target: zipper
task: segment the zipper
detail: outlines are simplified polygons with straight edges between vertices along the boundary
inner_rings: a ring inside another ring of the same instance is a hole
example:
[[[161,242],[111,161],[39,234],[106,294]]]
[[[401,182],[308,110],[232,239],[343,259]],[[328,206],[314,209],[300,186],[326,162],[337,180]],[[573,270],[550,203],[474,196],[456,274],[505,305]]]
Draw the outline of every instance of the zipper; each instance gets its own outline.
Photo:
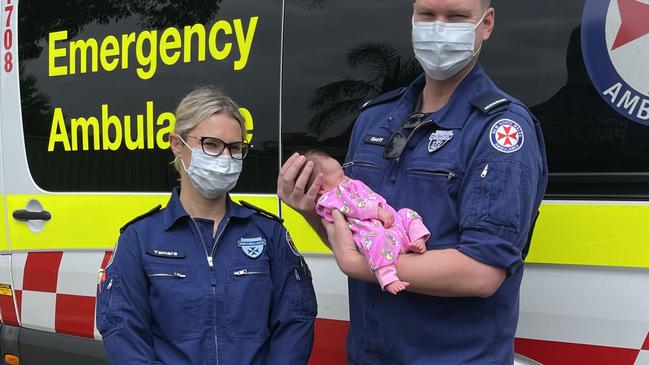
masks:
[[[160,277],[170,277],[182,279],[186,278],[186,275],[181,273],[175,272],[173,273],[160,273],[148,275],[149,278]]]
[[[218,245],[220,239],[223,233],[226,229],[230,219],[230,217],[227,217],[225,222],[222,228],[219,232],[215,240],[214,241],[211,253],[207,256],[207,260],[210,267],[211,274],[214,275],[213,270],[213,256]],[[219,357],[218,350],[219,352],[218,341],[218,329],[216,325],[216,300],[215,302],[216,296],[215,287],[216,286],[212,285],[212,291],[214,300],[213,304],[214,312],[214,320],[215,318],[214,329],[215,333],[214,334],[215,339],[216,355],[216,364],[219,365]],[[205,249],[206,255],[208,251]]]
[[[480,176],[481,178],[485,178],[487,176],[488,172],[489,164],[486,164]]]
[[[298,268],[294,269],[294,272],[296,280],[299,281],[301,280],[301,277],[297,269]]]
[[[233,272],[233,275],[237,276],[254,275],[269,275],[269,273],[268,272],[250,271],[246,270],[248,269],[241,269],[243,270],[238,270]]]
[[[369,167],[377,167],[377,164],[365,161],[350,161],[343,164],[342,167],[344,169],[351,166],[355,165]]]
[[[434,176],[440,176],[447,177],[449,181],[458,176],[454,173],[449,171],[437,171],[424,169],[420,169],[414,168],[415,169],[410,169],[409,172],[424,174]]]

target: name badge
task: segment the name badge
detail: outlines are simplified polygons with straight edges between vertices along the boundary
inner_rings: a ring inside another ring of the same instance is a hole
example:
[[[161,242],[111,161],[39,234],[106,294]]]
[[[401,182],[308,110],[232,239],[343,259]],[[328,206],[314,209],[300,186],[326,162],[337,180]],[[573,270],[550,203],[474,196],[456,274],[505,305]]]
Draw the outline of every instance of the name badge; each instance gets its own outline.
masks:
[[[381,136],[373,136],[369,135],[364,138],[364,142],[370,144],[372,144],[382,146],[386,146],[388,141],[389,137]]]
[[[177,251],[158,249],[147,249],[146,252],[150,256],[166,258],[179,259],[185,258],[185,253],[181,251]]]

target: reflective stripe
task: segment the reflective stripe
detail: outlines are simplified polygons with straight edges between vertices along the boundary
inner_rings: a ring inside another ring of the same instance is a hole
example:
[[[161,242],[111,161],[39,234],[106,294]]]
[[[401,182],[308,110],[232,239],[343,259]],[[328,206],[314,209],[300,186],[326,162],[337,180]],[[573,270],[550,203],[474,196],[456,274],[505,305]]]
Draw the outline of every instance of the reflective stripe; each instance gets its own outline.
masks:
[[[42,232],[36,234],[29,229],[26,223],[18,221],[9,216],[8,224],[11,240],[11,251],[51,250],[56,251],[71,249],[112,249],[119,235],[119,228],[132,219],[159,204],[166,204],[169,194],[106,194],[102,195],[88,194],[50,194],[30,195],[7,195],[7,207],[9,212],[20,209],[24,209],[30,199],[37,199],[45,209],[51,213],[52,219],[46,222]],[[251,196],[233,196],[233,200],[237,201],[242,198],[251,203],[271,212],[278,212],[278,199],[274,196],[255,195]]]
[[[527,262],[538,263],[649,268],[649,205],[636,203],[568,202],[544,202],[534,235]]]
[[[572,202],[550,202],[543,203],[535,231],[527,262],[532,263],[560,264],[649,268],[649,205],[636,203]],[[320,253],[330,253],[329,249],[322,243],[315,233],[298,213],[283,205],[282,212],[285,223],[301,252]]]

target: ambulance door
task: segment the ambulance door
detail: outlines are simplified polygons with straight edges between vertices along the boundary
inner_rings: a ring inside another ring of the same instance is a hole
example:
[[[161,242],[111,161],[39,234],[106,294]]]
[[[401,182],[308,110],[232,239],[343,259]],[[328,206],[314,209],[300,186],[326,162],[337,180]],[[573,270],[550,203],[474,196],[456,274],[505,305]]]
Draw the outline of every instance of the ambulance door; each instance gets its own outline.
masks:
[[[275,194],[278,160],[280,55],[282,7],[281,0],[244,0],[194,1],[184,0],[161,5],[155,2],[125,1],[94,6],[85,1],[52,2],[35,5],[25,0],[15,4],[21,22],[14,30],[16,71],[3,79],[2,112],[3,118],[2,145],[5,158],[8,228],[13,256],[12,267],[21,332],[24,363],[73,363],[94,364],[104,356],[98,340],[71,344],[70,339],[101,339],[95,325],[95,294],[98,270],[109,262],[121,225],[156,206],[165,203],[177,179],[167,138],[175,123],[174,109],[181,98],[197,85],[211,84],[221,88],[240,104],[249,130],[248,139],[256,146],[245,161],[243,175],[234,193],[270,211],[278,212]],[[89,351],[81,350],[86,343],[98,345]],[[89,8],[79,14],[78,7]]]

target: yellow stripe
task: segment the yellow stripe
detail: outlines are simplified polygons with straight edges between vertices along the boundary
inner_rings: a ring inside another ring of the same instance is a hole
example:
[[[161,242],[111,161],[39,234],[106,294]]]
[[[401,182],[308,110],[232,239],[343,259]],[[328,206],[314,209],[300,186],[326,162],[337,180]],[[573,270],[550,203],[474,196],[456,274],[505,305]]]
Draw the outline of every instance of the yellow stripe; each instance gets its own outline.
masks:
[[[6,221],[5,200],[3,195],[0,204],[0,251],[8,251],[8,240],[6,228]]]
[[[301,215],[282,202],[282,217],[284,220],[284,225],[290,232],[292,239],[301,253],[331,253],[315,232]]]
[[[541,263],[649,268],[649,205],[623,205],[544,203],[535,231],[529,256],[526,262]]]
[[[119,228],[128,221],[159,204],[165,205],[168,200],[169,194],[141,195],[134,194],[130,195],[121,194],[109,195],[45,194],[41,195],[7,195],[7,207],[9,212],[24,208],[30,199],[37,199],[47,211],[51,213],[52,219],[45,223],[44,229],[39,233],[32,232],[25,223],[10,218],[8,226],[11,239],[11,249],[16,251],[25,250],[103,249],[112,249],[119,235]],[[277,213],[278,199],[272,196],[233,196],[233,200],[237,201],[242,199],[271,212]]]
[[[649,206],[644,205],[552,203],[543,203],[541,214],[535,230],[534,237],[529,255],[526,261],[533,263],[587,265],[626,267],[649,268]],[[301,252],[316,253],[326,253],[330,252],[309,227],[300,215],[283,205],[282,210],[285,223]]]

